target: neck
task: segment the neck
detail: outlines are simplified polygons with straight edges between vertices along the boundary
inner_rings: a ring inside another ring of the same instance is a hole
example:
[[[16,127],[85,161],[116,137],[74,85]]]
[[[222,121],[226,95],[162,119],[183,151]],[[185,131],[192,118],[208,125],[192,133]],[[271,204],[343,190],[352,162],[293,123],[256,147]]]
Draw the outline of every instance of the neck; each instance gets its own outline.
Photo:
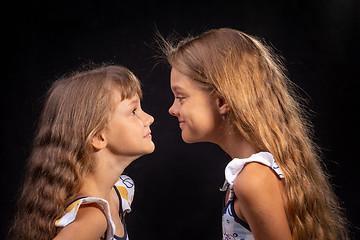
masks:
[[[97,197],[109,200],[110,198],[111,191],[114,185],[127,166],[135,159],[133,158],[119,157],[115,157],[110,155],[105,151],[99,151],[93,154],[91,161],[94,161],[94,167],[90,173],[85,177],[81,188],[78,194],[80,198],[82,196]]]
[[[258,152],[258,150],[253,144],[249,142],[236,130],[232,128],[229,128],[225,131],[224,131],[215,143],[221,147],[231,158],[247,158],[254,154]]]

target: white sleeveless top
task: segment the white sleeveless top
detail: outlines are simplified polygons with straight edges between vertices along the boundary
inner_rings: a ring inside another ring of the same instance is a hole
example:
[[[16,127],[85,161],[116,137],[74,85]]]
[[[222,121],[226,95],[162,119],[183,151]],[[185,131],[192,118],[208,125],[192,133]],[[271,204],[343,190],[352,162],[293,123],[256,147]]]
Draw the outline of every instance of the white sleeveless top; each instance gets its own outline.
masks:
[[[234,182],[237,176],[242,170],[247,163],[253,162],[257,162],[265,165],[271,168],[280,178],[284,177],[279,167],[276,162],[271,153],[267,152],[260,152],[255,154],[254,154],[248,158],[243,159],[235,158],[229,162],[225,169],[225,181],[221,191],[226,191],[228,187],[230,187],[230,191],[228,199],[228,203],[224,206],[222,220],[223,240],[254,240],[254,238],[250,228],[248,224],[241,220],[236,214],[234,210],[234,189],[233,191]]]

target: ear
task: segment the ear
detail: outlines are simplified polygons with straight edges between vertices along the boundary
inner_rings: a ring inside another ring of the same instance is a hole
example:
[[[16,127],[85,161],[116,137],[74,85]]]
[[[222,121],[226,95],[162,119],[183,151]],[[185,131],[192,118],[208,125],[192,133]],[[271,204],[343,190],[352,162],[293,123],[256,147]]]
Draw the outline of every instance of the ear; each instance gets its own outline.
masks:
[[[104,149],[107,145],[107,143],[106,139],[102,133],[97,133],[93,138],[91,143],[94,148],[98,150]]]
[[[230,109],[228,105],[225,101],[223,97],[219,96],[218,95],[216,100],[217,104],[217,105],[219,112],[220,115],[226,115],[229,111]]]

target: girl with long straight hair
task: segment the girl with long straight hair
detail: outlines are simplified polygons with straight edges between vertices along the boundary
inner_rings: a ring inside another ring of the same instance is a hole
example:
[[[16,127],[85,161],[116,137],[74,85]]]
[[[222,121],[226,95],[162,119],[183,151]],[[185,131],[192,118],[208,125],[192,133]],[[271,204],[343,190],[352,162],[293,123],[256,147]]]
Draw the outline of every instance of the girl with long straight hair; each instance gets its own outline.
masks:
[[[300,103],[293,84],[286,75],[283,65],[271,48],[257,38],[233,29],[223,28],[208,31],[195,37],[189,37],[177,42],[168,41],[160,36],[162,49],[171,67],[171,86],[175,99],[169,110],[170,114],[178,118],[183,140],[188,143],[201,142],[211,142],[218,145],[234,159],[225,168],[225,183],[223,189],[226,193],[222,223],[224,240],[239,239],[347,239],[347,232],[344,217],[327,175],[324,171],[318,150],[311,138],[311,126]]]

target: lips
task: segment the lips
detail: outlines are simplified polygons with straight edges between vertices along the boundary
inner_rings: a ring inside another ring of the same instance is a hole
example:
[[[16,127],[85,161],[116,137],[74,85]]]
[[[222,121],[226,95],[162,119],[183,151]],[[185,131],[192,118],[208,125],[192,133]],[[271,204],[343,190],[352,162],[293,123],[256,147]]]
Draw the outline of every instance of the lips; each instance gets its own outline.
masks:
[[[181,128],[185,125],[185,121],[179,121],[179,127]]]
[[[145,138],[151,138],[152,137],[151,132],[151,131],[147,133],[144,137]]]

